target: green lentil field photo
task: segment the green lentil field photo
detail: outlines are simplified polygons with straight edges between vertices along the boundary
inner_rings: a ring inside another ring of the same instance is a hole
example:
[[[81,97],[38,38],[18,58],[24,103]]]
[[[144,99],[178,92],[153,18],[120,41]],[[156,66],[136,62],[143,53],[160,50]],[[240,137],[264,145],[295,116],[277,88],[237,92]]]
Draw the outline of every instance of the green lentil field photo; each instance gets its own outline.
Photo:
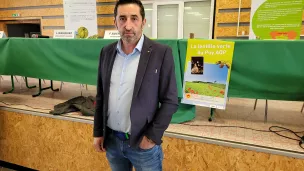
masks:
[[[224,98],[225,92],[225,84],[212,83],[198,82],[186,82],[185,87],[185,93],[189,93],[194,94],[208,96]]]

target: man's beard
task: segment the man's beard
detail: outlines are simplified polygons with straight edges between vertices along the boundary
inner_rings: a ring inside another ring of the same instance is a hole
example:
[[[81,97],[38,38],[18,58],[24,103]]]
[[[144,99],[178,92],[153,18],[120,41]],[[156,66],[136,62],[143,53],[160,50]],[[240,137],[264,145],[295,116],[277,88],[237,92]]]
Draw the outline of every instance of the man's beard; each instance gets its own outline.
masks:
[[[134,34],[130,36],[130,35],[125,36],[125,31],[122,36],[122,39],[127,42],[130,43],[134,42],[134,40],[135,42],[137,38],[136,33],[132,32],[130,33]]]
[[[138,41],[139,37],[138,38],[139,34],[140,33],[136,33],[133,31],[123,31],[122,37],[121,35],[122,40],[126,41],[128,43],[136,43],[134,42]],[[131,35],[125,36],[125,33],[130,33],[134,35]],[[142,27],[141,30],[143,27],[142,25]]]

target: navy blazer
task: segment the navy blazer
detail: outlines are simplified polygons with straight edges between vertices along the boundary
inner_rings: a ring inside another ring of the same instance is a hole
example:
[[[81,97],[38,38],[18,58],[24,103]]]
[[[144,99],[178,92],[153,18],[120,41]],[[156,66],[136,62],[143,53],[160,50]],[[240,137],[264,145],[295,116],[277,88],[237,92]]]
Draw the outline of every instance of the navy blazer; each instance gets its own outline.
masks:
[[[136,76],[133,95],[130,112],[131,125],[130,146],[134,147],[138,147],[144,135],[151,139],[158,145],[162,144],[162,139],[164,132],[168,127],[172,118],[172,115],[178,110],[178,97],[176,80],[175,75],[175,71],[174,58],[172,54],[172,50],[169,46],[161,44],[151,40],[145,36],[143,46],[141,53]],[[94,137],[104,137],[104,142],[107,142],[107,134],[106,127],[107,121],[108,105],[110,86],[111,73],[117,52],[117,41],[102,48],[100,55],[98,71],[96,103],[96,112],[94,116]]]

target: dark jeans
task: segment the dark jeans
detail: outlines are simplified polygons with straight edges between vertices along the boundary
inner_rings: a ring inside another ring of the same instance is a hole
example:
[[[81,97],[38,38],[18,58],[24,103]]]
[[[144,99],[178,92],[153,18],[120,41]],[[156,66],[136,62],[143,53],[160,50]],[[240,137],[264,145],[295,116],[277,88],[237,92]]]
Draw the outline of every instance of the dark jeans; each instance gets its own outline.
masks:
[[[161,146],[156,145],[151,149],[146,150],[138,148],[133,148],[129,146],[129,141],[122,141],[112,134],[110,134],[108,140],[107,138],[106,147],[106,156],[109,162],[112,171],[132,171],[132,167],[134,166],[135,170],[138,171],[162,171],[163,152]]]

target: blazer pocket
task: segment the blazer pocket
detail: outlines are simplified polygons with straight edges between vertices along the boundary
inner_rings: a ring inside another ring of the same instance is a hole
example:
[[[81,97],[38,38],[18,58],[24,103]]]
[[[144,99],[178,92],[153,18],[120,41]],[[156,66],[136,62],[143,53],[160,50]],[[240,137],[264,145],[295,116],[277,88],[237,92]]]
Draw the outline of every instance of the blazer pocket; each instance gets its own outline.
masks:
[[[159,74],[159,69],[158,68],[150,69],[152,68],[146,70],[147,75],[148,74],[160,75]]]
[[[149,82],[153,82],[152,83],[158,80],[159,74],[159,70],[158,69],[154,69],[152,70],[148,70],[145,75],[145,76]]]

